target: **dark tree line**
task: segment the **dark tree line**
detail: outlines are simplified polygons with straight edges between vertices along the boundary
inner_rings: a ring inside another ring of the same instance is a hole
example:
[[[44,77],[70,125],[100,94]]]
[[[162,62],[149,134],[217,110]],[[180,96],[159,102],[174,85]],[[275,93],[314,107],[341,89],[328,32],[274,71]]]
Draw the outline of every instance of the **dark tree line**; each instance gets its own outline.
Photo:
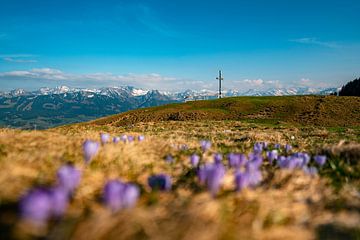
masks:
[[[354,80],[349,82],[343,86],[339,93],[339,96],[360,96],[360,78]]]

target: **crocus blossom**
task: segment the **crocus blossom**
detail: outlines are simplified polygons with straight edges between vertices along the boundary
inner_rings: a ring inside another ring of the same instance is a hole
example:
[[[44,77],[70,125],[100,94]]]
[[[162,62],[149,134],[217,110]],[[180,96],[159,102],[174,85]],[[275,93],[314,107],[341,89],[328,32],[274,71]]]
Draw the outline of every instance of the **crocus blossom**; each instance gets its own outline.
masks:
[[[100,139],[102,144],[106,144],[107,143],[110,141],[110,135],[107,133],[100,133]]]
[[[136,203],[139,197],[140,193],[139,189],[136,185],[128,183],[124,183],[118,180],[111,180],[106,183],[106,184],[104,188],[103,195],[104,201],[108,208],[115,212],[119,211],[120,209],[129,208],[133,207]]]
[[[68,193],[68,194],[72,194],[77,186],[79,185],[81,176],[81,172],[73,166],[69,165],[64,165],[58,170],[57,174],[57,178],[59,186],[60,187],[64,189],[64,191]]]
[[[84,159],[86,163],[89,163],[95,156],[98,152],[99,148],[99,143],[94,141],[88,140],[86,140],[83,144],[83,149]]]
[[[32,222],[33,224],[37,225],[41,225],[46,224],[47,220],[51,217],[52,211],[52,201],[49,192],[45,189],[39,188],[30,190],[20,201],[20,206],[21,214],[22,218]]]
[[[200,159],[200,157],[196,154],[192,154],[190,157],[190,162],[193,167],[197,167],[199,163]]]
[[[210,149],[211,147],[211,142],[206,140],[201,140],[203,141],[200,141],[201,148],[203,152],[204,152]]]
[[[143,135],[139,135],[141,136],[138,136],[138,141],[140,142],[145,140],[145,137]]]
[[[317,155],[313,157],[315,158],[314,159],[317,164],[321,166],[323,166],[326,162],[327,159],[325,155]]]
[[[172,185],[170,176],[165,174],[160,174],[156,175],[153,175],[148,178],[148,184],[152,189],[153,190],[167,191],[171,190],[171,187]]]

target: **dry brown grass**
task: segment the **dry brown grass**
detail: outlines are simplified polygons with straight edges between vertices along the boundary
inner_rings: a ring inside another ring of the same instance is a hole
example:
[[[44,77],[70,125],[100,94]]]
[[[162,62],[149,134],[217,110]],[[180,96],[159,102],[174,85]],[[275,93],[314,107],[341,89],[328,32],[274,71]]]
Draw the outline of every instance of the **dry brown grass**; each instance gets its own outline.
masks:
[[[76,125],[45,131],[20,131],[5,129],[0,130],[0,204],[2,211],[0,221],[2,230],[11,225],[3,234],[8,237],[25,238],[29,237],[29,229],[21,223],[10,208],[26,190],[35,185],[50,185],[54,183],[56,170],[69,160],[82,170],[82,181],[64,218],[59,222],[50,224],[49,228],[45,231],[49,239],[312,239],[323,236],[321,230],[330,226],[338,233],[345,229],[345,236],[354,236],[360,223],[360,198],[359,189],[350,183],[336,194],[327,179],[318,177],[312,178],[300,172],[290,172],[277,170],[265,164],[262,170],[265,179],[261,186],[254,190],[247,190],[241,193],[233,193],[232,170],[227,173],[222,193],[214,200],[196,184],[196,178],[184,174],[190,169],[188,154],[198,149],[198,139],[211,139],[215,144],[211,152],[249,151],[255,141],[267,141],[275,143],[290,143],[296,146],[296,150],[319,151],[322,146],[335,144],[343,137],[337,133],[324,128],[302,128],[248,124],[235,121],[220,121],[198,122],[185,122],[141,123],[127,127]],[[105,182],[112,178],[119,178],[139,184],[143,190],[140,200],[134,209],[111,214],[102,205],[100,196]],[[99,139],[99,133],[104,131],[117,135],[123,133],[136,135],[145,134],[146,141],[127,144],[109,144],[103,147],[98,155],[88,167],[83,164],[81,145],[85,139]],[[153,173],[165,172],[172,176],[175,188],[169,193],[152,194],[147,186],[147,177]],[[359,133],[356,129],[345,134],[345,141],[357,141]],[[176,164],[169,164],[164,161],[164,156],[170,153],[176,157]],[[190,147],[190,151],[180,151],[175,147],[185,143]],[[210,162],[211,153],[204,157]]]

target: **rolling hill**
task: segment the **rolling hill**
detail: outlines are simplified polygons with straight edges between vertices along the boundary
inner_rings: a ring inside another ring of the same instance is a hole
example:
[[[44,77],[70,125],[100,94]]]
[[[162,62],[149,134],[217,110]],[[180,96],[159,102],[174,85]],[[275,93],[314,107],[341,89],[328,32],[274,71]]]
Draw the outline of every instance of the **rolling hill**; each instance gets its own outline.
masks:
[[[97,125],[124,126],[142,122],[175,121],[199,121],[222,120],[237,120],[249,122],[275,123],[281,122],[299,125],[332,126],[360,126],[360,98],[356,97],[314,96],[283,96],[281,97],[239,97],[202,101],[194,101],[178,104],[174,104],[144,109],[140,109],[127,112],[96,120],[90,123]]]

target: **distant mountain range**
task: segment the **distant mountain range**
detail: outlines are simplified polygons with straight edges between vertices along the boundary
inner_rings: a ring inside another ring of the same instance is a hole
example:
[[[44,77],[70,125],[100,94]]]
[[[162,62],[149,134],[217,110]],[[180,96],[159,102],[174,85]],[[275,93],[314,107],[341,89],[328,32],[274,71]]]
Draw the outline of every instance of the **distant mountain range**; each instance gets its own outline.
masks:
[[[16,89],[9,92],[0,92],[0,126],[7,127],[13,127],[25,129],[42,129],[67,124],[85,121],[134,109],[156,106],[187,101],[211,99],[217,98],[217,92],[209,90],[199,90],[201,91],[188,90],[181,92],[163,92],[156,90],[146,90],[135,88],[129,86],[94,89],[71,88],[64,86],[53,88],[42,88],[36,91],[26,91],[22,89]],[[270,89],[266,91],[250,90],[243,92],[232,90],[223,92],[225,97],[238,96],[273,96],[296,95],[327,95],[339,89],[333,88],[322,89],[306,88],[292,88]]]

